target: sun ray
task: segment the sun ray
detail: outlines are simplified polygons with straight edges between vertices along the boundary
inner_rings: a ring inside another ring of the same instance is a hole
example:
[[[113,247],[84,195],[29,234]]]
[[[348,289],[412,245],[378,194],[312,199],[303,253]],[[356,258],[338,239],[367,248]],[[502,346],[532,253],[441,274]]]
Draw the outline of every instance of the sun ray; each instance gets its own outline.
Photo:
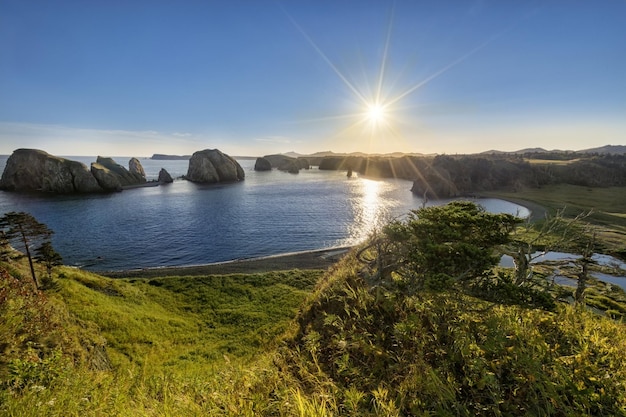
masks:
[[[390,12],[388,25],[385,43],[382,56],[379,74],[375,99],[375,103],[379,103],[383,100],[381,96],[383,89],[383,85],[385,78],[385,74],[388,54],[391,38],[392,29],[393,25],[394,9],[395,3]]]
[[[331,68],[344,84],[360,99],[363,104],[367,104],[368,100],[344,75],[336,66],[326,55],[318,46],[313,40],[295,20],[291,16],[287,11],[283,9],[283,11],[287,16],[291,22],[313,48],[320,56]]]
[[[324,52],[313,39],[284,8],[281,8],[292,24],[314,50],[330,68],[351,93],[360,111],[339,115],[305,120],[310,122],[340,120],[352,120],[353,122],[340,129],[336,136],[357,139],[364,133],[368,135],[372,146],[376,140],[379,149],[383,146],[392,146],[388,139],[403,139],[400,125],[407,121],[401,120],[400,114],[413,106],[401,105],[401,103],[421,88],[469,59],[515,27],[517,23],[513,24],[479,44],[467,52],[415,84],[403,84],[399,75],[393,78],[391,84],[389,77],[391,67],[390,60],[395,13],[395,1],[389,10],[388,20],[381,55],[376,74],[367,71],[367,65],[363,61],[359,67],[363,70],[364,84],[351,81]],[[358,127],[361,131],[357,132]]]

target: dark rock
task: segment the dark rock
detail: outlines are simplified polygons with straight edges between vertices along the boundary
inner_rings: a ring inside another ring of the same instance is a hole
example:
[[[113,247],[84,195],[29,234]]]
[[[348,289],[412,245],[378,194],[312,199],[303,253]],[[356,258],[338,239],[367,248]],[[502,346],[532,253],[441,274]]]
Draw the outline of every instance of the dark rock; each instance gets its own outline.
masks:
[[[414,180],[411,192],[420,196],[436,199],[449,198],[458,196],[459,194],[458,190],[447,171],[441,169],[437,170],[433,169],[429,169],[418,179]]]
[[[263,157],[258,157],[255,163],[254,170],[257,171],[270,171],[272,170],[272,166],[271,162],[267,159]]]
[[[171,183],[173,182],[173,178],[171,176],[168,172],[168,171],[163,168],[159,171],[158,178],[158,182],[163,183]]]
[[[145,179],[146,177],[145,171],[142,165],[138,159],[133,157],[129,161],[129,170],[131,174],[138,174]]]
[[[39,191],[59,193],[83,193],[102,192],[103,190],[85,165],[79,162],[51,155],[42,150],[30,149],[18,149],[9,157],[0,182],[0,189],[12,191]]]
[[[108,191],[122,191],[122,184],[118,175],[106,167],[99,163],[91,163],[91,172],[94,178],[95,178],[102,188]]]
[[[102,180],[108,183],[114,182],[115,180],[103,179],[103,175],[107,175],[116,176],[122,187],[123,186],[132,186],[145,183],[146,182],[146,178],[140,174],[135,172],[131,172],[121,165],[116,163],[112,158],[98,156],[95,164],[108,169],[104,171],[97,167],[99,177],[94,174],[103,188],[107,188],[102,184]],[[92,162],[92,172],[93,174],[94,165]]]
[[[293,162],[297,160],[295,158],[280,154],[275,154],[273,155],[268,155],[264,156],[264,159],[268,160],[273,168],[276,168],[283,171],[287,171]]]
[[[300,166],[296,160],[294,160],[285,165],[283,165],[280,169],[286,171],[293,174],[298,174],[300,170]]]
[[[310,169],[310,164],[308,159],[306,158],[298,157],[297,160],[298,165],[300,169]]]
[[[205,149],[207,150],[198,151],[193,154],[189,161],[188,173],[185,177],[188,181],[203,183],[232,182],[242,180],[246,177],[242,168],[235,159],[227,155],[216,149]]]

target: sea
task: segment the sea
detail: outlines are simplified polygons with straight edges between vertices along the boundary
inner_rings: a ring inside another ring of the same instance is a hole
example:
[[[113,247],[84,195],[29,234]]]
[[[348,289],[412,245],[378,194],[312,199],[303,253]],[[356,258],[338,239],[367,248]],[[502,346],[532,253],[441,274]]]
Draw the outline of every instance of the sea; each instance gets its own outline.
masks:
[[[326,171],[313,167],[295,174],[279,171],[255,172],[253,159],[237,159],[246,174],[245,180],[237,183],[210,185],[197,184],[181,179],[188,169],[188,160],[155,160],[143,158],[141,162],[148,180],[156,179],[161,168],[165,168],[176,180],[171,184],[131,189],[113,193],[82,195],[52,195],[37,193],[20,193],[0,191],[0,215],[12,211],[27,212],[54,231],[51,242],[66,264],[94,271],[110,271],[157,267],[198,265],[283,254],[356,245],[391,220],[401,218],[411,210],[425,206],[444,204],[451,200],[426,201],[410,192],[412,181],[397,179],[382,179],[361,177],[356,174],[348,178],[345,171]],[[498,199],[477,199],[489,212],[503,212],[525,217],[531,213],[525,207]],[[97,157],[66,157],[89,165]],[[112,157],[116,162],[127,167],[130,157]],[[4,170],[8,156],[0,156],[0,173]]]

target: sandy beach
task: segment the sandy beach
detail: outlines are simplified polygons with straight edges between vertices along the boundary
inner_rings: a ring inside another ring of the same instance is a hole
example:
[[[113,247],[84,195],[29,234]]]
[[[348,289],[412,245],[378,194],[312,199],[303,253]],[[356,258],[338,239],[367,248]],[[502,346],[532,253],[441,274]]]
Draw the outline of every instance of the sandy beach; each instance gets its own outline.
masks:
[[[147,268],[118,271],[98,271],[97,273],[104,276],[115,278],[151,278],[173,276],[187,276],[233,274],[238,273],[260,273],[272,271],[299,269],[326,269],[335,263],[349,251],[351,247],[339,247],[301,252],[238,260],[201,265],[166,267]]]

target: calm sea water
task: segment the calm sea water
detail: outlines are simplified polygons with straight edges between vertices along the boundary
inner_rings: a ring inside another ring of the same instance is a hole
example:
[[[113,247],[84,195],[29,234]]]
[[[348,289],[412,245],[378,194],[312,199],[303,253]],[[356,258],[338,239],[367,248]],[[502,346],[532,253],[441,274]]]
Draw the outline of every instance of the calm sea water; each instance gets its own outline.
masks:
[[[366,238],[372,230],[390,220],[422,206],[422,199],[412,194],[410,181],[389,179],[347,178],[345,172],[321,171],[316,168],[291,174],[274,170],[270,172],[254,172],[254,160],[239,160],[246,173],[246,180],[239,183],[220,185],[201,185],[181,180],[163,186],[134,189],[112,194],[56,196],[0,192],[0,214],[10,211],[27,211],[55,232],[52,243],[67,264],[98,271],[165,266],[193,265],[356,244]],[[163,166],[175,178],[187,172],[188,161],[159,161],[140,159],[148,179],[155,179]],[[486,199],[478,201],[488,210],[528,216],[529,212],[523,207],[498,199]],[[89,165],[96,157],[70,157]],[[129,158],[113,157],[119,163],[127,167]],[[4,168],[7,156],[0,156],[0,173]]]

